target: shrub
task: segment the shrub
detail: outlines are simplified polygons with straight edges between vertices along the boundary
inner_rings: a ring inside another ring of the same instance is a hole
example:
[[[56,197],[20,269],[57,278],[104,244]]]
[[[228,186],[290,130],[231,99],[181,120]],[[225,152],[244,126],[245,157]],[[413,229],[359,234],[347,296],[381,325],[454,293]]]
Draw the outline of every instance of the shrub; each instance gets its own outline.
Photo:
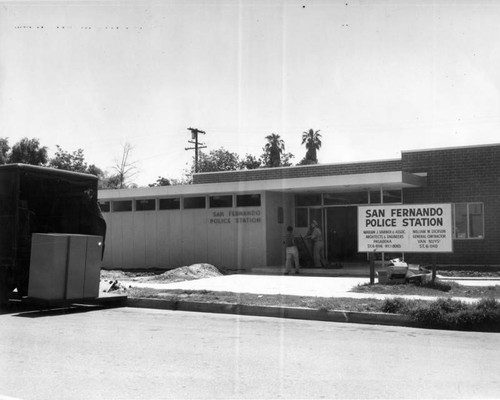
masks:
[[[422,327],[429,328],[461,330],[476,330],[500,332],[500,302],[492,298],[480,300],[477,304],[468,304],[457,300],[441,298],[431,302],[407,300],[400,298],[386,299],[381,306],[382,312],[408,315]]]
[[[386,313],[401,314],[407,314],[409,310],[409,301],[402,298],[397,297],[393,298],[385,299],[381,307],[381,311]]]
[[[449,292],[454,286],[459,285],[454,282],[447,283],[436,279],[434,282],[430,281],[426,282],[416,283],[418,286],[437,290],[445,292]]]
[[[424,306],[413,309],[409,312],[410,317],[426,328],[435,328],[461,330],[485,330],[500,331],[500,303],[493,299],[485,299],[476,304],[467,304],[460,301],[449,299],[439,299],[435,302],[432,302]]]

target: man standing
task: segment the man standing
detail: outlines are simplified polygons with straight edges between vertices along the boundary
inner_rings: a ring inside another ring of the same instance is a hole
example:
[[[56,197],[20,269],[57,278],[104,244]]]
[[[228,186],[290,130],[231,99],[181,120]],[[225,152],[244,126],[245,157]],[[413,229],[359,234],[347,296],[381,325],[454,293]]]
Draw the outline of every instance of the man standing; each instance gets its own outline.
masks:
[[[324,246],[322,233],[316,220],[312,220],[310,232],[306,237],[311,239],[312,243],[313,250],[314,266],[317,268],[321,268],[327,266],[323,256]]]
[[[285,270],[285,274],[290,274],[292,267],[292,263],[294,264],[295,274],[299,274],[300,265],[299,262],[299,257],[298,250],[295,244],[294,239],[293,230],[292,226],[288,226],[284,241],[286,254]]]

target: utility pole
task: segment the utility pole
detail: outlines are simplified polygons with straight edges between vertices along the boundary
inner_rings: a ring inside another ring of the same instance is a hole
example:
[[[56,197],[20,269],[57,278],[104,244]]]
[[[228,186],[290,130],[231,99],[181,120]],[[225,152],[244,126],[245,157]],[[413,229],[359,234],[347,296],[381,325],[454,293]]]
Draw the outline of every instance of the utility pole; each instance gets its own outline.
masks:
[[[190,150],[194,149],[195,151],[195,173],[198,172],[198,149],[206,148],[207,147],[203,143],[199,143],[198,138],[198,134],[204,134],[207,132],[194,128],[188,128],[189,131],[191,131],[191,140],[188,141],[189,143],[194,144],[194,147],[185,148],[185,150]]]

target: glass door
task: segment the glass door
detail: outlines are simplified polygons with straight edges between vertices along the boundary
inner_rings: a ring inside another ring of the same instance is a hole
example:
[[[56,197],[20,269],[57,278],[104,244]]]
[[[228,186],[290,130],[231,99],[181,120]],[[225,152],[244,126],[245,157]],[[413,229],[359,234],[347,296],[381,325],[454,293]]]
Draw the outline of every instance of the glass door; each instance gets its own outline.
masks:
[[[348,261],[362,261],[366,259],[365,253],[358,253],[357,220],[357,206],[341,206],[339,207],[332,207],[326,208],[326,217],[327,237],[326,248],[328,261],[332,263]]]

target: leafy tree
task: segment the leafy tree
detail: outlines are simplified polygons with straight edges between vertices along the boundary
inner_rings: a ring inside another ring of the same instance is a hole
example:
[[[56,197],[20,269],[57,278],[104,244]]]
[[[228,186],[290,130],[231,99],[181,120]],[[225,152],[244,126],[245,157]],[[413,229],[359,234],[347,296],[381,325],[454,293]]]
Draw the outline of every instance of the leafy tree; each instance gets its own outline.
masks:
[[[239,169],[240,162],[239,157],[236,153],[233,153],[221,147],[221,148],[211,151],[207,154],[202,152],[199,153],[198,158],[198,172],[205,172],[228,171],[235,170]],[[194,163],[193,161],[192,172],[194,172]]]
[[[111,175],[104,173],[104,177],[99,181],[99,189],[120,189],[120,178],[117,174]]]
[[[86,173],[88,173],[96,176],[100,178],[98,179],[103,179],[105,174],[104,174],[103,170],[102,170],[93,164],[92,164],[87,167]]]
[[[57,151],[54,156],[49,162],[49,166],[53,168],[83,173],[87,172],[88,166],[85,160],[83,151],[80,147],[77,151],[69,152],[64,150],[58,145],[56,145]]]
[[[321,139],[321,135],[319,130],[315,131],[312,128],[307,131],[303,132],[302,137],[302,144],[306,146],[306,154],[303,160],[298,165],[316,164],[318,163],[317,156],[317,152],[321,147],[322,144]]]
[[[99,168],[93,164],[89,165],[85,162],[84,153],[82,149],[78,149],[77,151],[70,152],[63,150],[58,144],[56,146],[58,150],[55,154],[54,157],[49,160],[49,167],[65,170],[83,173],[91,174],[97,176],[100,180],[104,179],[104,172]]]
[[[155,183],[147,185],[150,187],[168,186],[172,185],[171,184],[170,180],[166,178],[159,176]]]
[[[0,138],[0,165],[8,163],[8,153],[10,149],[10,147],[8,143],[8,138]]]
[[[133,184],[128,184],[127,181],[137,174],[137,163],[130,160],[130,156],[133,149],[133,146],[129,143],[123,144],[121,160],[116,162],[116,165],[112,168],[116,171],[116,175],[113,176],[113,180],[118,179],[118,184],[116,188],[119,189],[125,188],[129,186],[133,186]]]
[[[292,153],[284,153],[281,157],[281,166],[284,167],[291,166],[292,164],[291,159],[295,157]]]
[[[43,165],[47,164],[48,158],[47,147],[40,147],[39,139],[35,138],[29,139],[25,137],[15,144],[12,148],[9,158],[9,163],[21,163],[35,165]]]
[[[248,154],[246,154],[245,158],[241,160],[238,166],[238,169],[248,169],[246,170],[256,169],[260,167],[262,163],[262,160],[252,155]]]

